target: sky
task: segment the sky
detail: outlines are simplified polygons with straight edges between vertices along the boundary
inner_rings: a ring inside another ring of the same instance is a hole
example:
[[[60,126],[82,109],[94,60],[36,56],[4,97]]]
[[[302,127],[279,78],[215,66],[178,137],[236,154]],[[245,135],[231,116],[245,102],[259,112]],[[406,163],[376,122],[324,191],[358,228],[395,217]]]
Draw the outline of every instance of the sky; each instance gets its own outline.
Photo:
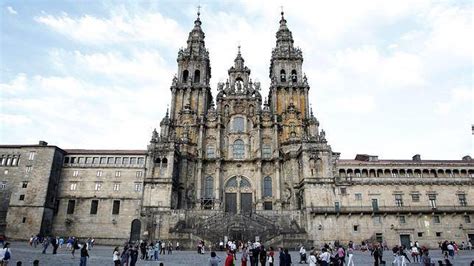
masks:
[[[240,43],[245,63],[252,70],[251,78],[262,83],[262,96],[268,95],[271,50],[275,45],[282,6],[296,45],[302,49],[304,58],[303,68],[311,87],[309,95],[313,110],[333,150],[341,153],[341,158],[349,159],[360,153],[377,155],[382,159],[410,159],[415,154],[421,154],[422,159],[460,159],[465,155],[474,156],[472,126],[474,122],[473,93],[473,9],[471,1],[379,0],[343,1],[103,1],[9,1],[1,0],[0,25],[0,144],[36,144],[40,139],[64,149],[76,148],[93,149],[146,149],[153,128],[158,128],[171,98],[170,86],[177,69],[176,60],[179,48],[184,47],[196,16],[197,5],[201,5],[201,19],[212,66],[211,88],[215,97],[218,81],[225,81]]]

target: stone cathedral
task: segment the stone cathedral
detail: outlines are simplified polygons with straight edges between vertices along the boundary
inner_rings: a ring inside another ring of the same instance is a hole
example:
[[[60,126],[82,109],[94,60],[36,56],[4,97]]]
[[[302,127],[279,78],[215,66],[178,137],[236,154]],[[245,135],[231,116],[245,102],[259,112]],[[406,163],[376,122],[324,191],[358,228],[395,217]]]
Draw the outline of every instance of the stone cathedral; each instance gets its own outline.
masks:
[[[146,150],[101,150],[63,149],[40,140],[39,145],[0,145],[2,175],[0,196],[4,199],[0,212],[0,233],[12,238],[23,239],[35,234],[86,237],[94,237],[98,243],[121,243],[125,240],[160,239],[175,241],[192,248],[199,238],[213,244],[222,240],[256,240],[275,245],[293,245],[297,243],[316,245],[331,241],[386,241],[389,245],[404,244],[414,241],[433,246],[445,239],[464,241],[474,238],[473,208],[474,196],[474,162],[469,155],[457,160],[422,160],[418,154],[409,160],[379,160],[377,155],[358,154],[355,159],[340,159],[340,154],[332,150],[309,104],[309,83],[304,73],[302,51],[295,44],[282,12],[270,61],[269,76],[271,80],[268,97],[262,97],[260,83],[252,81],[251,69],[247,66],[239,48],[225,82],[218,83],[215,98],[210,91],[211,65],[199,12],[184,48],[178,51],[177,74],[172,80],[170,89],[172,97],[170,107],[160,124],[159,131],[155,129]]]

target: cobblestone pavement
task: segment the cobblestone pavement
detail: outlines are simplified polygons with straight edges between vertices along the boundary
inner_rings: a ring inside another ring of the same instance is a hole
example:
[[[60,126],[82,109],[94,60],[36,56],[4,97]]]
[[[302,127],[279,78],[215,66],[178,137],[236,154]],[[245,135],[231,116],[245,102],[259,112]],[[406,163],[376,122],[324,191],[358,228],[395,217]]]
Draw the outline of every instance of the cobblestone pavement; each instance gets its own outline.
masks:
[[[76,257],[73,259],[71,253],[64,248],[58,250],[58,254],[53,255],[51,246],[47,251],[47,254],[41,254],[42,249],[39,245],[36,249],[22,242],[11,242],[12,259],[9,265],[15,266],[17,261],[22,261],[24,265],[31,265],[35,259],[39,260],[41,265],[61,266],[72,265],[79,265],[79,250],[76,251]],[[159,262],[163,262],[165,266],[179,266],[177,265],[189,266],[194,265],[207,266],[207,262],[210,255],[208,253],[200,255],[193,251],[173,251],[172,255],[161,255],[159,261],[138,261],[137,265],[141,266],[148,265],[159,265]],[[98,265],[102,266],[109,265],[113,265],[112,258],[112,253],[113,247],[107,246],[96,246],[89,252],[90,257],[86,265]],[[453,265],[469,265],[474,258],[474,250],[469,251],[460,251],[459,255],[452,261]],[[373,265],[373,260],[368,252],[362,252],[356,251],[354,257],[355,265]],[[430,255],[435,262],[442,257],[440,250],[431,250]],[[299,255],[297,251],[291,251],[293,265],[298,265]],[[387,265],[391,265],[392,256],[390,251],[385,251],[383,259],[387,261]],[[225,252],[217,252],[217,254],[222,260],[221,265],[224,265],[225,256]],[[275,265],[279,265],[279,259],[276,257]],[[235,264],[240,266],[240,260]],[[240,259],[240,252],[236,257]],[[413,263],[407,265],[421,265]]]

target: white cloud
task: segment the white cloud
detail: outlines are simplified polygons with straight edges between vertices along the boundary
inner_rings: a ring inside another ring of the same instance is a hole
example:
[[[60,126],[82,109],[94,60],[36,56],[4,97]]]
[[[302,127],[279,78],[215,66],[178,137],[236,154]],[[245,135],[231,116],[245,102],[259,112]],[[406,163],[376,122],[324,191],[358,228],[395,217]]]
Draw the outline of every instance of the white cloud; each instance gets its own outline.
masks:
[[[19,13],[11,6],[7,6],[6,8],[9,13],[13,15],[17,15]]]
[[[36,21],[47,26],[56,31],[74,40],[89,44],[112,44],[132,42],[136,43],[143,42],[153,41],[163,45],[169,45],[176,46],[181,43],[184,38],[185,34],[176,22],[172,19],[165,17],[159,13],[130,14],[126,11],[122,9],[111,14],[109,18],[101,18],[86,14],[78,18],[72,17],[68,14],[64,13],[60,16],[48,15],[44,14],[35,18]]]
[[[311,83],[310,101],[315,107],[315,113],[327,132],[332,145],[347,158],[358,152],[372,152],[384,157],[409,157],[414,149],[428,157],[447,158],[459,158],[471,144],[470,132],[464,133],[465,124],[472,124],[472,75],[459,70],[472,70],[472,9],[459,7],[455,1],[441,2],[401,0],[387,1],[364,0],[360,1],[328,1],[324,2],[246,1],[232,4],[232,11],[224,4],[218,11],[210,4],[205,5],[201,18],[206,36],[206,45],[210,52],[212,71],[211,85],[214,92],[218,81],[224,80],[236,54],[237,42],[241,42],[243,55],[252,72],[252,78],[262,81],[263,96],[268,95],[268,67],[278,25],[280,5],[285,5],[285,16],[295,39],[295,45],[303,49],[305,61],[303,68]],[[34,20],[49,29],[73,41],[71,46],[45,44],[53,64],[46,62],[45,73],[21,74],[1,83],[2,98],[7,99],[1,115],[5,121],[14,121],[17,115],[26,117],[15,132],[29,132],[32,127],[47,132],[48,138],[61,143],[61,147],[100,148],[144,148],[151,128],[157,126],[171,97],[169,87],[173,73],[177,71],[175,59],[178,47],[186,45],[187,34],[192,28],[194,19],[154,10],[138,10],[112,7],[105,17],[90,13],[39,14]],[[433,145],[436,139],[456,139],[455,148],[443,143]],[[23,135],[16,138],[18,143],[29,136]],[[12,110],[23,110],[18,115]],[[81,138],[74,137],[80,131]]]

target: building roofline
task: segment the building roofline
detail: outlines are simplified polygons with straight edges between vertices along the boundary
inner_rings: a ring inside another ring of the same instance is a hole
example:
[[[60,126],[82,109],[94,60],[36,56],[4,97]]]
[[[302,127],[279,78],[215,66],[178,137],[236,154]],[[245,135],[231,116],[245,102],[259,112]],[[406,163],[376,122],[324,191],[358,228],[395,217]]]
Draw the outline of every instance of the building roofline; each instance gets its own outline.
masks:
[[[105,155],[110,154],[119,155],[117,154],[134,155],[145,155],[147,154],[147,150],[112,150],[102,149],[104,150],[98,149],[65,149],[65,151],[68,155],[79,154],[87,155],[88,154],[101,154]]]

